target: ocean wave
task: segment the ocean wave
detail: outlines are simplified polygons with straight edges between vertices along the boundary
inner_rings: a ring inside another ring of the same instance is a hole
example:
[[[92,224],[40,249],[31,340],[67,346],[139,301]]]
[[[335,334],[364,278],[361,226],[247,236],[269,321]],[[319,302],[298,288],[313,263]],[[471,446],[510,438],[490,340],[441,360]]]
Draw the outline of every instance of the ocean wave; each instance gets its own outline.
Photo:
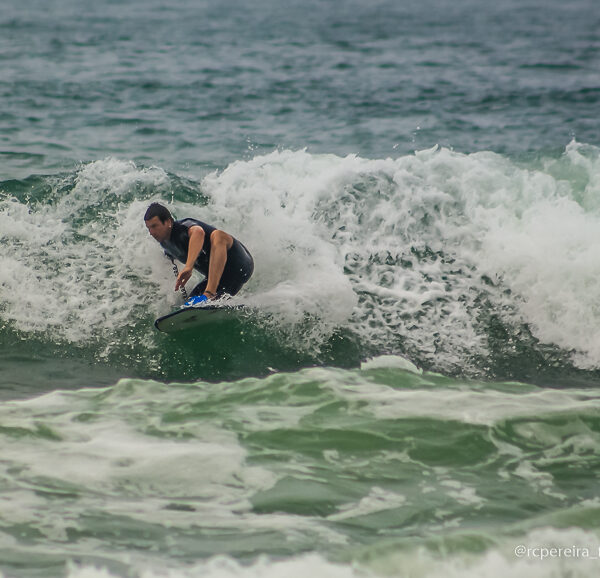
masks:
[[[593,473],[598,461],[598,396],[593,389],[554,390],[525,384],[472,382],[408,368],[398,357],[372,359],[364,369],[316,368],[228,382],[161,383],[153,380],[123,379],[109,387],[57,391],[0,405],[0,435],[3,445],[0,550],[4,568],[47,569],[47,574],[77,577],[166,576],[176,577],[286,575],[387,576],[405,572],[424,578],[452,575],[478,576],[484,567],[493,575],[529,575],[534,564],[543,578],[562,568],[582,577],[597,560],[583,554],[540,559],[540,548],[587,548],[596,555],[598,501]],[[530,554],[515,551],[520,544],[530,548]]]
[[[599,149],[572,141],[561,156],[518,162],[488,151],[466,155],[438,147],[395,159],[369,159],[284,150],[235,163],[196,182],[153,168],[111,158],[82,165],[76,172],[0,183],[2,321],[6,329],[78,346],[93,344],[104,357],[132,347],[146,360],[165,345],[150,331],[151,319],[177,304],[171,268],[143,226],[142,214],[151,200],[167,202],[177,217],[194,216],[218,225],[243,240],[255,257],[256,271],[240,298],[263,313],[259,331],[305,359],[317,360],[343,334],[347,365],[381,353],[404,355],[419,366],[451,373],[481,374],[499,377],[528,376],[547,365],[593,371],[600,367],[599,312],[594,298],[600,288],[600,259],[596,247],[600,244]]]

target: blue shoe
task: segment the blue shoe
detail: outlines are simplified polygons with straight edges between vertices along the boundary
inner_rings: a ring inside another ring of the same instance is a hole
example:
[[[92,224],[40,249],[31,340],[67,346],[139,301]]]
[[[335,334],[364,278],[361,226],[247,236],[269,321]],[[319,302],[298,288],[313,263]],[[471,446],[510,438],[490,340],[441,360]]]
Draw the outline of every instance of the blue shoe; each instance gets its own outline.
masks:
[[[200,295],[202,296],[196,296],[192,297],[185,302],[182,306],[182,308],[193,307],[197,305],[199,305],[207,301],[209,299],[204,295]]]

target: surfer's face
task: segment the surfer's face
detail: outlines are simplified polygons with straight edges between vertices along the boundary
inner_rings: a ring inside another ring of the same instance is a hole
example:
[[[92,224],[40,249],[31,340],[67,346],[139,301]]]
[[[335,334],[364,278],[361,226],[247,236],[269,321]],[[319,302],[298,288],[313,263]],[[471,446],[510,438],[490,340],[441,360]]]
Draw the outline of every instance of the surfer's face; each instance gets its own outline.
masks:
[[[146,226],[151,236],[159,242],[167,241],[170,238],[172,226],[172,221],[168,220],[163,223],[158,216],[154,216],[149,220],[145,221]]]

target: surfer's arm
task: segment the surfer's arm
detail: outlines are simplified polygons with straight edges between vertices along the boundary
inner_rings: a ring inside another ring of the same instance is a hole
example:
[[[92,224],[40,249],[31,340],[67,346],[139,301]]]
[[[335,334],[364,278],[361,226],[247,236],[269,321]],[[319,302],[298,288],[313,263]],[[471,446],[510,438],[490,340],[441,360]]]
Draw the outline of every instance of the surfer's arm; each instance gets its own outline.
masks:
[[[192,274],[195,263],[203,247],[205,234],[204,229],[201,227],[196,225],[189,228],[188,232],[189,236],[188,253],[187,260],[184,267],[178,276],[175,287],[176,292],[180,287],[185,285],[190,278]]]
[[[210,238],[211,242],[211,246],[209,267],[207,283],[205,291],[206,295],[212,298],[217,295],[217,289],[223,273],[227,259],[227,252],[233,244],[233,237],[221,230],[217,230],[213,231]]]

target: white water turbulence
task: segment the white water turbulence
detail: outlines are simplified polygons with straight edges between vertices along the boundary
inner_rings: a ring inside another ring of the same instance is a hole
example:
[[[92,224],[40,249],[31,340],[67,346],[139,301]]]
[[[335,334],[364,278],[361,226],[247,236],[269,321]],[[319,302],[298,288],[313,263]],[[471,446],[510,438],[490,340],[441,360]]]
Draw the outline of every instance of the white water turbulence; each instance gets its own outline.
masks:
[[[48,197],[39,202],[32,198],[25,203],[12,197],[0,200],[0,229],[2,233],[3,250],[0,254],[0,266],[4,305],[3,318],[22,332],[49,333],[54,339],[72,342],[84,342],[107,336],[114,330],[123,326],[140,307],[156,307],[148,284],[143,283],[148,274],[161,281],[159,259],[155,257],[139,223],[139,213],[144,205],[133,199],[136,188],[145,187],[168,191],[168,178],[165,172],[157,168],[139,169],[133,163],[109,159],[85,165],[73,175],[47,178]]]
[[[45,200],[5,198],[0,203],[0,215],[5,249],[2,253],[2,284],[7,296],[3,317],[21,331],[51,334],[53,339],[82,343],[110,338],[113,332],[150,312],[157,316],[180,303],[180,295],[174,292],[172,265],[159,246],[149,235],[142,217],[150,201],[158,201],[167,205],[176,218],[195,217],[231,232],[249,247],[256,261],[256,272],[240,296],[244,302],[261,307],[268,314],[276,313],[275,325],[286,333],[295,335],[298,347],[316,347],[351,316],[357,301],[350,282],[344,274],[339,252],[313,221],[313,196],[300,194],[300,188],[321,185],[311,172],[304,172],[290,194],[283,185],[275,190],[258,180],[248,195],[243,175],[231,184],[228,177],[238,169],[253,170],[254,162],[232,166],[222,177],[208,177],[206,187],[214,192],[210,203],[197,184],[192,201],[175,199],[172,178],[159,168],[140,168],[133,163],[114,159],[106,159],[85,165],[73,174],[47,178]],[[296,333],[308,317],[319,320],[308,333]],[[281,195],[290,197],[289,207],[281,203]],[[277,163],[270,163],[271,172],[277,170]],[[195,275],[188,287],[199,281]]]
[[[303,151],[284,151],[238,163],[203,180],[203,189],[210,197],[216,214],[242,231],[257,254],[260,271],[253,287],[264,303],[288,303],[292,312],[314,311],[333,322],[340,322],[353,308],[352,329],[377,349],[393,352],[400,348],[445,369],[466,366],[473,355],[486,355],[488,346],[482,314],[489,309],[510,327],[526,325],[536,339],[574,353],[573,361],[585,368],[600,366],[600,312],[595,301],[600,289],[600,162],[597,148],[572,142],[561,157],[522,165],[490,152],[467,155],[436,148],[396,159],[370,160],[355,157],[315,156]]]
[[[340,327],[354,335],[365,349],[365,357],[382,353],[405,355],[415,363],[447,371],[474,369],[490,352],[489,318],[493,318],[518,334],[524,326],[535,341],[561,348],[579,368],[600,368],[600,312],[596,297],[600,292],[600,164],[598,148],[572,142],[561,156],[519,163],[489,151],[467,155],[437,148],[394,159],[367,159],[284,150],[234,163],[191,184],[183,195],[176,192],[179,179],[156,167],[144,168],[114,158],[93,162],[66,176],[47,177],[45,199],[0,199],[2,242],[0,281],[5,295],[2,316],[20,331],[51,333],[55,339],[79,342],[109,339],[116,327],[163,313],[180,301],[173,289],[173,269],[145,228],[142,217],[149,201],[164,201],[177,218],[193,216],[229,231],[247,245],[255,258],[255,273],[238,298],[266,312],[265,321],[296,348],[318,348]]]

